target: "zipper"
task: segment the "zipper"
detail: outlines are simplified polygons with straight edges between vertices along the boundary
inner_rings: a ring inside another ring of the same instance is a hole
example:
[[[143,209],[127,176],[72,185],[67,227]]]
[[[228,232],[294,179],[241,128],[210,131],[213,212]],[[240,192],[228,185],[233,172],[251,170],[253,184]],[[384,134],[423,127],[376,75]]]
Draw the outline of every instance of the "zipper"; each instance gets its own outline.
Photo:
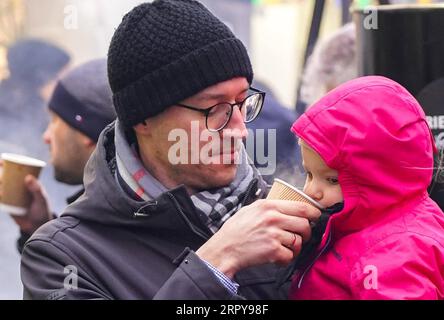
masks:
[[[298,289],[302,288],[301,287],[302,282],[306,274],[311,268],[320,256],[324,253],[326,249],[329,245],[331,240],[331,233],[332,235],[331,231],[328,236],[328,237],[327,241],[325,245],[315,258],[310,264],[304,271],[298,283]]]
[[[147,207],[151,206],[155,206],[159,203],[155,200],[152,201],[149,201],[145,204],[140,207],[137,211],[133,213],[134,217],[148,217],[151,215],[146,213],[140,212]]]

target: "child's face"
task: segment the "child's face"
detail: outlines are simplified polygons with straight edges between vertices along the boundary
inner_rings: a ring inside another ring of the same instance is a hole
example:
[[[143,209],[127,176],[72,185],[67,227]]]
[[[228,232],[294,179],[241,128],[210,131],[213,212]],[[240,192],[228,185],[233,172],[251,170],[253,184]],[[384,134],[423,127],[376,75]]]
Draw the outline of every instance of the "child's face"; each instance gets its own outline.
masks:
[[[299,139],[299,145],[300,143],[303,162],[303,166],[307,175],[303,191],[326,208],[344,200],[343,199],[341,188],[338,182],[338,174],[336,170],[329,168],[317,152],[312,149],[303,141]]]

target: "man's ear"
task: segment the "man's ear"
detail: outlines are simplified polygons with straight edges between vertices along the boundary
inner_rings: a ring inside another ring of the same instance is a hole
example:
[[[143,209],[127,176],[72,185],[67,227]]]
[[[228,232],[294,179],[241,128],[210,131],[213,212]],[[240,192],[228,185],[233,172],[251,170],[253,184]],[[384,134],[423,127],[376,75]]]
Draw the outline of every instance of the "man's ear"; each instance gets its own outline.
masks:
[[[80,140],[81,144],[85,146],[85,147],[92,148],[90,147],[94,148],[96,145],[96,144],[92,139],[85,135],[81,133],[80,136]]]
[[[80,146],[88,148],[95,148],[96,144],[96,142],[82,132],[71,127],[69,127],[69,128],[71,132],[71,136],[76,142],[78,146]]]
[[[150,131],[149,120],[144,120],[143,122],[136,125],[133,128],[136,133],[142,135],[148,135]]]

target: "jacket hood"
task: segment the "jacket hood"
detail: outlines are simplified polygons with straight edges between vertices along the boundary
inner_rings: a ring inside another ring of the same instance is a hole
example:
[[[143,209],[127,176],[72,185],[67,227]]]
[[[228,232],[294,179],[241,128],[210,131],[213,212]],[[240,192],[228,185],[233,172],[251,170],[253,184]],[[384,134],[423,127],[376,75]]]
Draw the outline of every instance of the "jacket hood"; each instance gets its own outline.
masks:
[[[428,185],[431,181],[433,169],[433,153],[436,148],[422,108],[411,94],[399,84],[389,79],[378,76],[370,76],[356,79],[339,86],[318,101],[294,123],[291,130],[321,155],[328,166],[338,171],[338,178],[343,194],[345,206],[343,210],[332,217],[331,223],[336,233],[356,231],[385,218],[415,204],[426,195]]]

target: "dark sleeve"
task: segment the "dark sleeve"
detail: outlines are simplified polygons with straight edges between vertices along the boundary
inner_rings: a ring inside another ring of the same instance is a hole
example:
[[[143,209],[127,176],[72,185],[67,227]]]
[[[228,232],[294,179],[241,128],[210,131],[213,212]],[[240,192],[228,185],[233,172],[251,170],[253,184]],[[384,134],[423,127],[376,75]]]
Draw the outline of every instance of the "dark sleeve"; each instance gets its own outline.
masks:
[[[20,231],[20,237],[17,239],[16,246],[19,253],[22,254],[24,246],[26,242],[31,236],[31,234],[24,232],[21,229]]]
[[[155,300],[223,300],[244,299],[238,295],[234,295],[227,289],[207,266],[193,251],[186,249],[175,261],[178,267],[160,289],[154,297]]]
[[[89,276],[82,270],[62,247],[50,242],[49,240],[36,239],[36,240],[31,239],[25,246],[22,254],[21,267],[21,277],[24,288],[24,299],[50,300],[73,299],[108,299],[107,295],[89,280]]]
[[[20,237],[17,239],[16,246],[19,253],[20,254],[22,254],[23,250],[25,244],[32,235],[32,234],[20,230]],[[52,219],[56,219],[57,217],[55,213],[52,213]]]

